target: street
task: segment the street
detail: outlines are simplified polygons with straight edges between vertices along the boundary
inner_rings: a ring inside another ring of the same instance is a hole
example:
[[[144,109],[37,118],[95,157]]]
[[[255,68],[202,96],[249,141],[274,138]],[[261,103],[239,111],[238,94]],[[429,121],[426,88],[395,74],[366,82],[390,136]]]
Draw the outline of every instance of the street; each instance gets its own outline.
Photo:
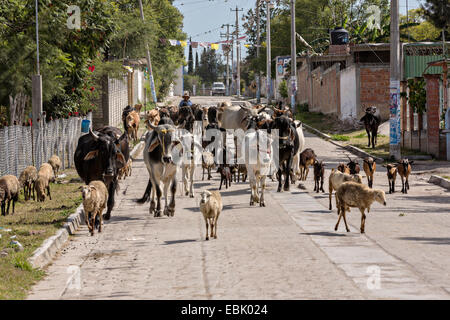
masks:
[[[141,156],[133,162],[133,175],[122,182],[111,220],[106,222],[102,233],[90,237],[86,225],[73,237],[47,270],[47,277],[33,287],[28,299],[446,299],[450,298],[450,239],[448,235],[450,204],[449,192],[444,189],[427,183],[424,177],[413,174],[410,180],[411,189],[407,195],[401,193],[401,180],[397,178],[395,195],[386,194],[387,206],[373,205],[366,221],[366,234],[359,234],[360,214],[356,208],[347,215],[351,233],[346,233],[342,224],[336,233],[334,228],[337,218],[333,196],[333,211],[328,211],[328,176],[332,167],[347,160],[344,150],[305,131],[306,143],[305,148],[311,148],[326,165],[324,193],[315,194],[312,167],[306,182],[292,184],[289,192],[276,193],[276,183],[269,180],[265,207],[249,207],[250,192],[248,182],[232,183],[231,188],[221,190],[224,207],[218,222],[218,239],[204,240],[205,232],[204,220],[199,208],[199,194],[203,189],[218,190],[220,176],[215,172],[211,181],[201,181],[201,167],[196,167],[195,199],[182,195],[182,184],[178,181],[175,217],[155,218],[149,214],[149,202],[141,206],[134,201],[144,194],[148,174]],[[388,190],[386,169],[378,164],[373,187]],[[193,103],[215,104],[224,97],[193,97]],[[367,184],[364,173],[362,183]]]

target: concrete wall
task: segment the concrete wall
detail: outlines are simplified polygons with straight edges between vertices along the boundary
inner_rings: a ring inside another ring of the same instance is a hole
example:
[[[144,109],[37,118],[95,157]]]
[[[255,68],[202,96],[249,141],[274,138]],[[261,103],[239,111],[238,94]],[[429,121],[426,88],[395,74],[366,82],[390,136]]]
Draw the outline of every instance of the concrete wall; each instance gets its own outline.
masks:
[[[355,118],[357,118],[358,95],[357,86],[357,68],[353,65],[348,68],[341,71],[340,74],[340,103],[341,111],[340,116],[341,120]]]
[[[383,120],[389,119],[389,109],[390,99],[389,95],[390,75],[389,66],[359,65],[360,87],[359,85],[360,103],[357,110],[357,117],[362,117],[364,114],[365,108],[371,106],[376,106]]]
[[[317,68],[311,72],[311,76],[312,94],[309,99],[309,110],[315,112],[321,112],[325,114],[340,114],[340,78],[339,65],[336,64],[324,71],[322,67]],[[304,79],[302,79],[301,83],[305,83]],[[308,81],[306,81],[306,87],[308,87]],[[308,92],[308,88],[306,88],[306,93]]]
[[[311,100],[310,96],[311,90],[311,85],[309,75],[309,70],[307,64],[304,64],[298,71],[297,81],[298,85],[297,88],[297,102],[301,104],[307,103],[311,106]]]

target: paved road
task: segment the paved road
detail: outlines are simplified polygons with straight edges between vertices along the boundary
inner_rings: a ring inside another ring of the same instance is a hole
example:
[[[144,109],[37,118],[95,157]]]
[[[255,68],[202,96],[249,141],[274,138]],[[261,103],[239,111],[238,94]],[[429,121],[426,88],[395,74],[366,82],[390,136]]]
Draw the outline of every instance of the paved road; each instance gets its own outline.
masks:
[[[335,233],[336,213],[328,211],[326,194],[312,194],[312,174],[302,188],[292,185],[291,192],[276,193],[276,183],[270,183],[265,208],[249,207],[249,192],[247,183],[233,184],[229,190],[222,189],[224,208],[219,220],[217,240],[204,241],[205,229],[203,218],[198,209],[198,191],[204,189],[217,189],[219,181],[216,173],[212,181],[196,180],[197,195],[193,200],[182,195],[179,187],[174,218],[154,218],[148,214],[149,205],[138,205],[133,201],[143,195],[148,175],[141,159],[134,162],[133,175],[121,184],[121,191],[111,220],[105,224],[103,233],[90,237],[85,226],[71,240],[47,271],[49,275],[32,289],[29,299],[322,299],[449,298],[450,284],[450,240],[448,236],[450,206],[448,193],[413,176],[409,195],[388,195],[388,207],[374,205],[367,219],[365,236],[358,233],[360,216],[354,209],[349,215],[351,233],[345,233],[343,227]],[[336,146],[308,134],[306,142],[331,168],[346,157]],[[387,188],[386,174],[379,172],[375,178],[375,187]],[[76,276],[70,277],[74,269]]]

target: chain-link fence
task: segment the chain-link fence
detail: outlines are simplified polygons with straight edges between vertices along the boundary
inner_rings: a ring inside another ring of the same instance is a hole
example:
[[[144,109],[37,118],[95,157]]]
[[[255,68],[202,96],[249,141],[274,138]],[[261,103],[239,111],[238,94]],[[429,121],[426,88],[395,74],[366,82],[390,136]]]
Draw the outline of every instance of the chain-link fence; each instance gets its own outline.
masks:
[[[71,117],[67,119],[59,119],[37,124],[40,128],[35,128],[28,126],[11,126],[0,129],[0,176],[9,174],[17,176],[28,166],[33,165],[39,170],[41,164],[47,162],[50,157],[55,154],[60,157],[62,164],[62,169],[74,166],[74,154],[79,138],[82,134],[81,129],[82,117]],[[92,121],[92,113],[89,113],[85,119]]]

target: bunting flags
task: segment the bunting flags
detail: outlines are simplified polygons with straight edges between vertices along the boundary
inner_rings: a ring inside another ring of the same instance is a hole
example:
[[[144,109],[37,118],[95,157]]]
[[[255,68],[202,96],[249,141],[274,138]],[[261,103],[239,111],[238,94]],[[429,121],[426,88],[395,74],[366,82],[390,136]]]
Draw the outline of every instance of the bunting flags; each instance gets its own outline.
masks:
[[[169,39],[160,39],[161,43],[165,44],[168,42],[172,46],[182,46],[183,48],[189,45],[191,45],[193,49],[194,48],[202,47],[203,48],[210,48],[213,50],[218,50],[220,46],[218,45],[222,44],[221,49],[225,50],[229,49],[229,45],[234,41],[232,40],[228,40],[213,42],[199,42],[179,40]],[[242,41],[240,40],[244,40],[248,37],[246,36],[242,36],[237,39],[237,40]],[[246,46],[247,47],[248,46],[244,44],[244,46]]]

